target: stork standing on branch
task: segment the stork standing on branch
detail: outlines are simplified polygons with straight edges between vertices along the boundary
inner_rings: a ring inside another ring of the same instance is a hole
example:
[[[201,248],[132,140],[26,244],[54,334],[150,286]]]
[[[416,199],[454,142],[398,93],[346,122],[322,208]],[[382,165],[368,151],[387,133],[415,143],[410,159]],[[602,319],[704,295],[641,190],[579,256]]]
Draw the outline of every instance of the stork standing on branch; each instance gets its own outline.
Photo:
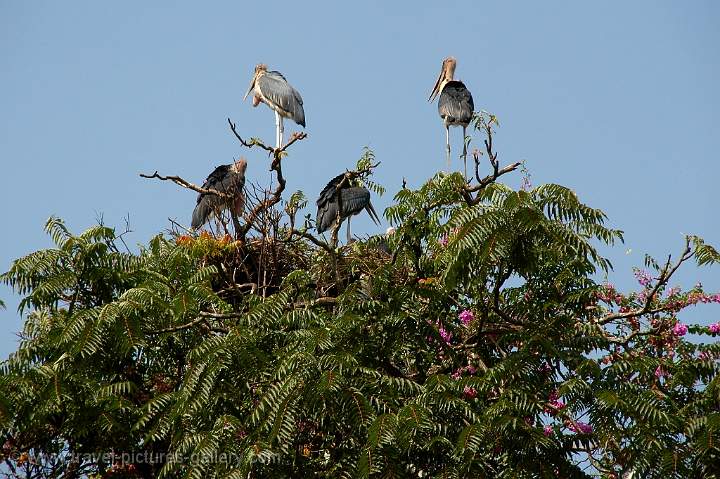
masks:
[[[317,202],[316,230],[322,233],[336,224],[339,212],[340,224],[347,218],[347,241],[351,240],[350,217],[359,214],[362,210],[366,210],[375,224],[380,225],[380,220],[370,200],[370,192],[366,187],[352,186],[349,179],[345,180],[346,173],[343,173],[332,179],[321,192]]]
[[[255,68],[255,72],[248,89],[243,98],[243,102],[253,90],[253,108],[262,102],[275,112],[276,122],[276,148],[282,148],[284,130],[283,123],[283,118],[288,118],[305,128],[305,116],[303,106],[303,101],[299,93],[291,86],[279,71],[267,71],[267,66],[259,63]]]
[[[440,74],[429,98],[431,102],[439,93],[438,110],[439,114],[443,121],[446,129],[446,144],[448,172],[451,168],[449,130],[450,126],[463,126],[463,158],[465,166],[465,178],[467,178],[467,148],[465,140],[467,127],[472,119],[474,108],[473,98],[469,90],[461,81],[453,79],[456,65],[456,59],[448,56],[443,62]]]
[[[245,201],[244,187],[245,183],[245,175],[247,167],[247,161],[242,158],[232,164],[219,166],[210,174],[202,185],[203,189],[216,191],[230,196],[230,198],[224,198],[212,193],[199,193],[192,217],[191,228],[197,229],[207,222],[212,215],[219,216],[224,209],[229,209],[237,230],[238,226],[237,217],[242,215],[244,211]]]

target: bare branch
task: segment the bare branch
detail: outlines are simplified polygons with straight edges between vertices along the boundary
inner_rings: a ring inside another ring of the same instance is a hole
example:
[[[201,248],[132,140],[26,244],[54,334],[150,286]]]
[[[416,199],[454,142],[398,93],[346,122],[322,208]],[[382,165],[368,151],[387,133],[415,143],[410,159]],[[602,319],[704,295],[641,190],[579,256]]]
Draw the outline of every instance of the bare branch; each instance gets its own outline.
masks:
[[[204,311],[198,314],[204,319],[208,318],[217,319],[236,319],[242,317],[244,314],[235,312],[229,313],[216,313]]]
[[[182,330],[189,329],[203,322],[207,321],[207,319],[201,316],[190,322],[185,324],[171,327],[165,328],[159,330],[148,332],[149,335],[154,335],[171,332],[176,332]]]
[[[182,187],[192,190],[201,194],[209,194],[216,195],[222,198],[228,199],[232,199],[234,196],[228,193],[213,189],[206,189],[189,182],[178,176],[163,176],[158,174],[157,170],[151,175],[140,173],[139,176],[144,178],[151,179],[156,178],[162,181],[171,181]]]
[[[496,181],[499,177],[515,170],[523,163],[517,162],[499,169],[496,167],[493,174],[489,175],[482,179],[478,185],[471,187],[467,187],[467,192],[476,192],[484,188],[488,185]]]
[[[256,140],[247,143],[238,135],[235,129],[235,125],[228,118],[228,122],[233,133],[244,145],[249,147],[257,145],[274,155],[270,170],[274,171],[277,177],[277,186],[268,197],[258,203],[246,217],[246,224],[241,227],[236,233],[236,239],[243,239],[258,218],[275,205],[281,201],[281,196],[286,186],[286,181],[282,172],[282,165],[281,161],[285,151],[296,142],[304,139],[308,136],[304,133],[294,133],[285,145],[277,149],[273,149]]]
[[[249,142],[247,142],[237,133],[236,126],[229,118],[227,120],[231,130],[234,135],[239,141],[242,145],[248,148],[253,148],[251,147],[257,146],[269,152],[270,153],[274,153],[275,149],[268,146],[258,140],[253,139]]]
[[[337,304],[337,298],[329,296],[326,296],[318,298],[308,301],[303,301],[295,302],[294,305],[295,308],[305,307],[322,306],[331,306]]]
[[[296,236],[304,238],[310,241],[317,246],[323,249],[334,256],[335,252],[333,248],[325,242],[317,238],[311,234],[305,231],[301,231],[296,229],[290,229],[289,232],[288,240],[291,240],[293,236]]]

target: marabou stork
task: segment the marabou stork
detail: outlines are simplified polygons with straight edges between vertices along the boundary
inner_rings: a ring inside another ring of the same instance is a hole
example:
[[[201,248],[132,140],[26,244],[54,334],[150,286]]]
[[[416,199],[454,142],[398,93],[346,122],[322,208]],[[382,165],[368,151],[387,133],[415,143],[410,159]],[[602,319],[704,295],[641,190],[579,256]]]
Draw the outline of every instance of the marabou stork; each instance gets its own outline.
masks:
[[[350,216],[359,214],[364,209],[366,210],[375,224],[380,225],[380,220],[370,200],[370,191],[366,188],[352,185],[347,181],[339,191],[337,188],[346,176],[344,172],[331,180],[321,192],[316,204],[317,205],[316,228],[320,234],[336,224],[339,209],[340,211],[340,223],[347,218],[347,241],[351,240],[350,223]]]
[[[465,139],[467,127],[472,119],[474,107],[473,99],[471,93],[461,81],[453,79],[456,63],[455,57],[448,57],[443,62],[441,71],[429,98],[431,102],[439,93],[438,110],[439,114],[443,121],[446,128],[446,139],[448,172],[451,168],[449,130],[449,126],[463,126],[463,157],[465,165],[465,175],[467,179],[467,155]]]
[[[218,166],[207,178],[201,188],[215,190],[232,196],[232,199],[224,198],[212,193],[200,193],[197,198],[197,203],[192,215],[191,228],[197,229],[207,222],[211,216],[220,214],[223,209],[230,209],[235,217],[243,215],[245,203],[244,185],[247,166],[247,161],[242,158],[232,164]]]
[[[253,107],[257,106],[260,102],[264,103],[275,112],[276,122],[276,148],[281,148],[283,140],[283,118],[288,118],[305,128],[305,116],[303,106],[303,101],[299,93],[291,86],[279,71],[267,71],[267,66],[259,63],[255,68],[255,72],[249,87],[243,98],[243,102],[254,89]]]

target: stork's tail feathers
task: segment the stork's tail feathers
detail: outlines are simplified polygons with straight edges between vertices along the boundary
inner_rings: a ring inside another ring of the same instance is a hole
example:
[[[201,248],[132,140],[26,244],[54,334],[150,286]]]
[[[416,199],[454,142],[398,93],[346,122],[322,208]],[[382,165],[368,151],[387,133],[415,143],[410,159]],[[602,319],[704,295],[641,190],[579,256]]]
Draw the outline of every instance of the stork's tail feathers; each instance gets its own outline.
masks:
[[[380,226],[381,223],[379,218],[371,202],[368,202],[368,204],[365,208],[371,218],[376,225]]]
[[[305,116],[304,112],[301,107],[300,110],[295,112],[293,119],[296,123],[304,128],[306,127]]]
[[[212,213],[212,209],[206,202],[202,201],[198,203],[193,211],[191,223],[191,229],[199,229],[202,225],[206,223]]]

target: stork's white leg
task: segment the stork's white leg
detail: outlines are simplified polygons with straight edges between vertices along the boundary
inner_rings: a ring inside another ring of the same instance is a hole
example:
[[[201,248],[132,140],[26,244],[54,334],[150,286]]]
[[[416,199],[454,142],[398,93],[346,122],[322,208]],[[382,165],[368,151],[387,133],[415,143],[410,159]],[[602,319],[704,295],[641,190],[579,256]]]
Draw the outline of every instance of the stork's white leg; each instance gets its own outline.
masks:
[[[446,145],[447,159],[448,175],[451,171],[451,151],[449,137],[449,125],[446,124]]]
[[[350,220],[352,218],[348,216],[347,221],[347,243],[349,244],[351,240]]]
[[[467,153],[466,132],[466,126],[463,126],[463,150],[464,172],[464,177],[467,182]]]
[[[280,138],[282,125],[282,118],[279,113],[275,111],[276,135],[276,148],[279,148],[281,142]]]
[[[279,126],[280,124],[279,131],[279,138],[277,147],[279,148],[283,146],[284,136],[284,120],[282,116],[280,116],[280,121]]]

